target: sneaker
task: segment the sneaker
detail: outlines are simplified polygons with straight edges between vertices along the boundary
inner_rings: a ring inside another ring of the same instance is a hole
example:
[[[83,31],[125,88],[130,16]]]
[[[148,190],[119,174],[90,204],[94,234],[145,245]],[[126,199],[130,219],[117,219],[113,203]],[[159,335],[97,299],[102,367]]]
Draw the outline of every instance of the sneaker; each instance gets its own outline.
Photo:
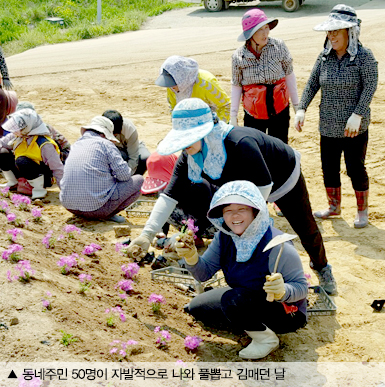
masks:
[[[337,295],[337,285],[332,273],[332,266],[328,263],[324,268],[319,271],[313,269],[313,270],[317,276],[319,281],[319,285],[324,289],[327,294],[332,295]]]
[[[126,223],[126,219],[122,216],[120,215],[114,215],[110,217],[106,220],[112,221],[118,223]]]

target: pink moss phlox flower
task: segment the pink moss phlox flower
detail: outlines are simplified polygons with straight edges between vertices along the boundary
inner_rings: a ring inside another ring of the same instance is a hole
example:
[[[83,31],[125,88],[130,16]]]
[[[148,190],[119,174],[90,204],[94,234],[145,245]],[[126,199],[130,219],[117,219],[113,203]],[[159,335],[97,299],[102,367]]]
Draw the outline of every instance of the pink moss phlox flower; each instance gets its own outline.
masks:
[[[129,345],[134,345],[138,344],[138,342],[134,340],[128,340],[126,343],[127,347]]]
[[[13,213],[9,213],[8,212],[7,217],[8,222],[14,222],[16,219],[16,215]]]
[[[125,265],[122,265],[121,268],[124,273],[124,276],[129,279],[132,279],[139,271],[139,266],[138,264],[134,262],[135,263],[129,263]]]
[[[122,250],[123,244],[119,242],[117,242],[115,246],[115,250],[116,252],[120,252],[121,248]]]
[[[171,334],[166,330],[160,330],[160,327],[156,327],[153,332],[160,333],[160,336],[157,337],[156,342],[158,344],[162,346],[166,346],[168,341],[172,340],[171,339]]]
[[[19,228],[16,228],[5,231],[9,234],[9,237],[12,242],[16,242],[17,237],[18,235],[23,236],[23,234],[22,230],[18,229]]]
[[[199,337],[195,336],[186,336],[184,343],[185,347],[191,350],[193,350],[197,348],[199,346],[202,341],[203,340]]]
[[[131,280],[122,280],[121,282],[120,280],[115,288],[115,289],[119,289],[125,292],[129,292],[129,291],[133,290],[133,285],[132,287],[133,281]]]
[[[3,259],[6,260],[10,260],[14,262],[18,262],[20,260],[20,256],[19,252],[23,250],[23,246],[22,246],[18,244],[13,244],[5,251],[3,251],[2,256]]]
[[[62,274],[67,274],[72,268],[77,266],[77,260],[73,253],[72,255],[68,256],[64,256],[59,259],[59,261],[57,261],[57,265],[62,268],[61,269]]]
[[[80,282],[83,283],[85,282],[86,283],[91,281],[92,277],[92,275],[88,274],[80,274],[78,278],[79,278]]]
[[[28,260],[23,260],[18,262],[15,268],[17,272],[18,271],[19,272],[17,277],[16,278],[20,281],[25,281],[27,282],[35,272],[36,271],[32,269]]]
[[[64,226],[63,230],[67,233],[69,238],[74,238],[74,232],[76,232],[79,236],[81,233],[81,229],[73,225],[68,225]]]
[[[118,354],[123,358],[127,356],[127,349],[130,345],[134,345],[138,344],[138,342],[134,340],[129,340],[126,342],[124,342],[119,340],[115,340],[108,344],[113,347],[109,352],[111,354]]]
[[[120,354],[123,358],[124,357],[127,355],[126,351],[124,351],[123,349],[119,351],[119,356]]]
[[[7,279],[9,282],[13,282],[12,275],[10,270],[7,270]]]
[[[118,349],[118,348],[115,347],[113,348],[109,351],[111,353],[109,354],[113,354],[117,353]]]
[[[42,239],[42,243],[44,244],[47,249],[52,248],[53,248],[56,241],[56,238],[52,236],[53,234],[53,230],[49,230],[45,237]]]
[[[42,299],[42,304],[45,309],[50,310],[52,309],[51,302],[48,300]]]
[[[37,207],[33,207],[35,208],[32,208],[31,213],[34,218],[33,220],[36,222],[39,222],[41,219],[42,215],[42,211],[43,209]]]
[[[51,292],[47,291],[46,294],[49,298],[50,297],[52,296]]]
[[[64,235],[62,234],[60,234],[57,239],[59,241],[64,239]]]
[[[164,297],[162,295],[158,295],[158,294],[153,293],[149,296],[148,301],[151,305],[153,312],[158,312],[160,309],[162,304],[166,302]]]
[[[96,250],[102,250],[102,247],[100,245],[93,243],[91,243],[90,246],[94,248]]]
[[[29,220],[27,219],[26,218],[25,223],[26,226],[29,225]]]
[[[20,210],[26,210],[31,203],[31,199],[28,197],[23,195],[17,194],[13,194],[11,198],[12,201],[16,207]]]
[[[95,255],[96,249],[90,245],[86,246],[85,246],[82,252],[82,254],[89,256]]]
[[[121,307],[119,306],[117,306],[110,309],[107,308],[105,311],[106,314],[109,314],[115,316],[119,316],[120,320],[123,322],[127,321],[126,320],[126,317]]]
[[[9,197],[9,194],[10,188],[8,185],[7,187],[1,188],[0,191],[0,195],[3,197]]]
[[[9,207],[8,203],[4,200],[0,201],[0,212],[7,213],[9,208]]]
[[[123,300],[124,300],[128,297],[126,293],[119,293],[118,296]]]

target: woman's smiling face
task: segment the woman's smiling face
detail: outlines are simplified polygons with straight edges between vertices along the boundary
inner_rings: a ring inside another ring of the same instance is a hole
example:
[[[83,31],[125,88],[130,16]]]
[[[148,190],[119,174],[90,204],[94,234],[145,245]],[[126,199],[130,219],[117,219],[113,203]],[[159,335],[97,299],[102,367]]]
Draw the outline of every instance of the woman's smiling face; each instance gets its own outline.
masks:
[[[240,237],[243,233],[253,221],[255,219],[254,210],[252,207],[242,204],[231,204],[223,208],[223,217],[226,224],[230,229],[234,233]]]

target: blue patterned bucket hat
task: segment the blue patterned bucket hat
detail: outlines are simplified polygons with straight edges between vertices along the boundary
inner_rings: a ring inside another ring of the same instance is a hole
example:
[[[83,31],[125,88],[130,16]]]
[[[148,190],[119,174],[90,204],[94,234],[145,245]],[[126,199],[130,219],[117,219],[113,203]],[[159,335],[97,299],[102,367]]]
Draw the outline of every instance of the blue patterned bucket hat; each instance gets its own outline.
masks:
[[[327,20],[320,24],[316,25],[313,29],[316,31],[331,31],[359,26],[360,21],[357,17],[355,9],[349,6],[342,4],[337,4],[332,10],[329,15]]]
[[[196,98],[189,98],[181,101],[176,105],[172,113],[172,129],[159,144],[156,151],[161,155],[168,155],[184,149],[188,147],[207,136],[212,131],[214,124],[212,113],[210,108],[203,100]]]

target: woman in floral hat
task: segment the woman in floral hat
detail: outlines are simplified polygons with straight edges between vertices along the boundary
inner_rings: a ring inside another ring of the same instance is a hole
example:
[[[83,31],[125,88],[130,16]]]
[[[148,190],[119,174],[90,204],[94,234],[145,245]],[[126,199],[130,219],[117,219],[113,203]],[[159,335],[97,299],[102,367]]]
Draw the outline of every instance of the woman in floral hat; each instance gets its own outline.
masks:
[[[368,141],[368,128],[370,120],[370,104],[378,83],[378,65],[371,51],[363,46],[359,41],[360,23],[354,8],[346,5],[340,4],[334,7],[326,21],[313,28],[317,31],[325,31],[327,36],[325,41],[324,48],[317,59],[303,93],[295,119],[295,126],[298,131],[302,130],[305,117],[305,112],[319,89],[321,89],[321,96],[319,130],[321,135],[320,146],[324,183],[329,204],[329,208],[313,213],[316,217],[326,219],[341,213],[341,189],[340,170],[341,156],[344,152],[347,173],[352,182],[356,197],[358,210],[354,223],[354,228],[362,228],[368,225],[368,207],[369,181],[365,166],[365,160]]]
[[[244,126],[255,128],[288,143],[288,134],[290,117],[289,112],[289,96],[296,110],[298,103],[296,79],[293,71],[292,58],[286,45],[282,40],[269,37],[270,32],[278,23],[278,19],[269,19],[261,9],[251,9],[245,13],[242,19],[243,33],[238,37],[238,41],[245,41],[244,45],[238,48],[232,55],[232,79],[231,102],[231,123],[237,127],[238,123],[237,117],[240,101],[242,96],[244,112]]]
[[[195,221],[200,230],[195,234],[199,237],[211,224],[206,215],[213,195],[223,184],[236,180],[248,180],[258,187],[265,199],[270,202],[277,202],[288,221],[298,235],[311,260],[311,266],[318,277],[321,284],[328,293],[336,293],[336,284],[326,257],[322,237],[312,214],[307,188],[301,170],[299,153],[281,141],[252,128],[242,127],[235,127],[219,120],[206,103],[196,98],[189,98],[178,103],[172,113],[172,129],[158,145],[157,152],[162,155],[170,154],[183,150],[176,163],[170,182],[164,192],[160,195],[140,236],[134,240],[130,246],[140,246],[146,252],[155,235],[162,227],[177,205]]]
[[[214,195],[207,216],[219,231],[203,255],[199,256],[196,247],[191,243],[192,235],[188,235],[187,243],[180,241],[176,244],[176,253],[186,261],[186,267],[196,279],[203,282],[209,280],[217,271],[222,270],[228,286],[214,289],[198,295],[185,307],[186,311],[205,324],[244,330],[252,338],[252,342],[238,354],[245,359],[261,359],[279,347],[279,340],[276,334],[294,331],[306,324],[307,314],[306,305],[307,283],[299,256],[291,242],[285,242],[276,272],[274,268],[280,246],[264,251],[269,242],[280,232],[270,225],[269,213],[264,199],[258,188],[250,181],[233,181],[223,185]]]

